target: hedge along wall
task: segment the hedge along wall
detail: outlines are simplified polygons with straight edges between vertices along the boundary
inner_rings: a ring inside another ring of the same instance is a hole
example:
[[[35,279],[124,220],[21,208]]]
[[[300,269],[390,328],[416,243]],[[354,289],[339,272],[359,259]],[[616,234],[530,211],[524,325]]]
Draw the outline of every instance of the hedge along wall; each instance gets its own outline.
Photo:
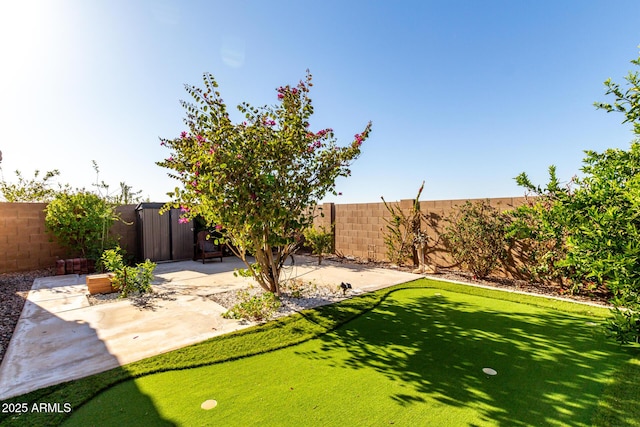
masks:
[[[379,203],[351,204],[344,204],[336,205],[329,203],[322,205],[325,218],[316,218],[315,226],[321,225],[329,229],[331,223],[330,218],[334,218],[335,230],[335,252],[340,255],[351,256],[373,261],[388,261],[387,250],[384,240],[387,228],[385,220],[392,217],[382,202]],[[430,236],[427,253],[427,263],[442,268],[455,267],[455,263],[451,258],[440,236],[444,231],[447,224],[446,219],[450,217],[458,207],[464,204],[468,199],[455,200],[427,201],[420,202],[420,210],[426,217],[422,224],[422,228]],[[500,211],[513,209],[525,202],[525,197],[513,198],[472,199],[471,202],[489,200],[490,204]],[[517,277],[517,268],[520,262],[516,257],[511,256],[497,273],[502,276]],[[412,199],[389,203],[401,208],[405,213],[409,213],[413,207]],[[407,260],[410,265],[412,260]]]
[[[54,236],[46,231],[44,222],[46,203],[12,203],[0,202],[0,273],[31,270],[51,267],[55,266],[56,260],[78,256],[69,252],[58,244]],[[124,221],[130,225],[120,222],[115,223],[110,230],[111,234],[121,236],[120,245],[129,253],[135,254],[136,246],[135,205],[124,205],[116,208]]]

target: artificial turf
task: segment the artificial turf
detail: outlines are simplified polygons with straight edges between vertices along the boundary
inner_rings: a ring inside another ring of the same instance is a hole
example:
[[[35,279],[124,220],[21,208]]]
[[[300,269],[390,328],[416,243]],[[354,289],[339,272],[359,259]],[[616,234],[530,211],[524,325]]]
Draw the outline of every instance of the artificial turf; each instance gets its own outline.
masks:
[[[38,390],[4,402],[66,402],[74,409],[71,413],[27,413],[15,415],[0,413],[0,425],[150,425],[542,425],[639,425],[640,413],[636,398],[640,368],[637,347],[621,347],[603,337],[598,325],[609,313],[605,309],[548,299],[429,280],[419,280],[353,298],[160,355],[79,380]],[[200,410],[200,403],[214,398],[219,404],[209,411]],[[491,377],[482,372],[482,367],[493,367],[499,374]]]
[[[465,293],[455,292],[438,283],[425,281],[424,287],[401,288],[388,291],[376,307],[333,331],[299,344],[241,359],[185,370],[164,372],[145,376],[113,386],[74,412],[66,425],[151,425],[389,425],[498,425],[529,426],[534,425],[585,426],[592,425],[603,390],[614,373],[630,359],[630,352],[603,338],[595,323],[601,320],[590,315],[563,312],[553,308],[482,296],[484,291]],[[200,408],[200,403],[214,398],[219,404],[208,412]],[[499,373],[489,377],[481,370],[489,366]]]

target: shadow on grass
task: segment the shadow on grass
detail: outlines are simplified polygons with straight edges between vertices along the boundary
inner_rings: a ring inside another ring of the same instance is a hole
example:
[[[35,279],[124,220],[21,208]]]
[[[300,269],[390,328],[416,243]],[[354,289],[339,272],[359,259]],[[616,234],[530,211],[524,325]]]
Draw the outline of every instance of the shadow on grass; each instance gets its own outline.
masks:
[[[586,425],[602,392],[603,379],[629,357],[624,350],[601,338],[601,333],[586,323],[592,319],[544,308],[467,295],[466,287],[426,281],[415,281],[308,311],[270,323],[219,337],[67,384],[39,390],[21,398],[36,401],[63,396],[77,408],[92,399],[101,399],[100,392],[133,378],[166,371],[194,368],[247,357],[288,347],[318,337],[323,345],[323,350],[302,354],[310,358],[323,358],[342,368],[374,370],[406,385],[401,392],[389,397],[400,406],[415,409],[433,399],[455,408],[473,407],[480,419],[503,425],[543,425],[552,422],[563,425]],[[326,350],[346,348],[352,356],[344,362],[332,359]],[[152,402],[140,396],[139,409],[159,416]],[[454,289],[455,301],[436,295],[442,289]],[[482,374],[482,367],[492,367],[499,372],[495,378]],[[500,293],[504,298],[519,301],[524,297]],[[143,394],[132,385],[131,395],[134,399]],[[491,292],[473,288],[471,294]],[[31,425],[37,425],[38,418],[31,418]]]
[[[453,407],[471,407],[480,414],[480,419],[500,425],[520,426],[556,424],[567,425],[589,425],[607,379],[629,356],[622,348],[601,338],[601,331],[594,327],[587,318],[521,305],[474,297],[463,297],[459,303],[441,295],[425,296],[426,290],[401,290],[389,295],[381,305],[331,334],[322,336],[322,351],[304,355],[311,358],[326,358],[332,349],[345,348],[352,356],[345,361],[336,362],[340,367],[352,369],[373,369],[391,379],[405,382],[412,392],[390,396],[401,405],[406,406],[422,403],[428,398]],[[482,372],[486,366],[495,369],[499,375],[489,376]],[[503,312],[505,303],[512,312]]]
[[[27,300],[16,330],[16,336],[12,342],[1,370],[0,396],[13,396],[0,400],[0,426],[58,426],[94,393],[97,375],[89,376],[68,383],[54,384],[61,378],[78,376],[78,365],[82,363],[82,369],[87,370],[87,363],[99,366],[113,366],[117,361],[95,330],[88,322],[65,319],[45,309],[36,302]],[[134,382],[129,382],[128,398],[136,404],[109,408],[109,412],[121,412],[126,419],[143,419],[146,425],[171,426],[176,425],[164,419],[157,411],[150,397],[139,390]],[[104,416],[113,417],[113,413],[91,413],[91,421],[85,425],[103,425]],[[127,375],[126,368],[118,367],[107,372],[113,376]],[[25,394],[15,395],[38,387],[44,387]],[[76,383],[79,387],[66,389],[66,385]],[[136,412],[129,409],[130,405]]]

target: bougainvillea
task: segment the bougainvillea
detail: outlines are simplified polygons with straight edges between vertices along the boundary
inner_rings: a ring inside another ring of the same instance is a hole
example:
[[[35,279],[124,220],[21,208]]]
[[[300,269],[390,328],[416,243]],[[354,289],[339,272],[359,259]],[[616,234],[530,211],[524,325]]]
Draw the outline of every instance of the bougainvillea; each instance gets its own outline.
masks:
[[[314,110],[308,93],[312,85],[311,73],[307,72],[306,79],[293,86],[282,86],[276,89],[276,104],[259,108],[243,103],[237,107],[244,116],[242,123],[233,123],[212,75],[204,73],[204,88],[188,85],[184,86],[194,101],[181,103],[186,111],[185,125],[189,128],[173,139],[162,139],[161,144],[172,150],[166,160],[157,163],[161,166],[170,169],[169,175],[183,184],[169,194],[173,201],[164,208],[181,207],[185,218],[201,217],[211,228],[216,227],[221,230],[230,248],[247,266],[246,273],[254,278],[267,291],[279,293],[280,271],[286,259],[297,247],[301,233],[313,223],[312,207],[328,193],[335,193],[335,181],[337,177],[350,175],[349,165],[360,155],[362,143],[367,139],[371,129],[370,123],[345,147],[338,146],[332,129],[310,130],[310,119]],[[248,254],[255,256],[255,264],[248,258]]]

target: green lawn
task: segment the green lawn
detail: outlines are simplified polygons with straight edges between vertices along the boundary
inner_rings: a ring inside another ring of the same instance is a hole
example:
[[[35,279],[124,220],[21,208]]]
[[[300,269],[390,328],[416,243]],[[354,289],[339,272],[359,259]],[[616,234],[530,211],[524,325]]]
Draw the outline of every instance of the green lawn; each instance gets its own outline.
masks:
[[[625,348],[604,339],[597,324],[607,315],[607,310],[533,297],[427,280],[418,280],[239,333],[215,339],[88,378],[27,395],[29,401],[72,401],[74,410],[70,418],[57,417],[67,425],[228,425],[232,426],[263,425],[444,425],[499,425],[520,426],[543,425],[639,425],[640,412],[636,399],[640,375],[637,347]],[[18,425],[41,424],[44,418],[32,415],[4,421]],[[219,405],[208,411],[199,408],[202,402],[214,398]],[[482,373],[486,366],[499,372],[495,377]]]

